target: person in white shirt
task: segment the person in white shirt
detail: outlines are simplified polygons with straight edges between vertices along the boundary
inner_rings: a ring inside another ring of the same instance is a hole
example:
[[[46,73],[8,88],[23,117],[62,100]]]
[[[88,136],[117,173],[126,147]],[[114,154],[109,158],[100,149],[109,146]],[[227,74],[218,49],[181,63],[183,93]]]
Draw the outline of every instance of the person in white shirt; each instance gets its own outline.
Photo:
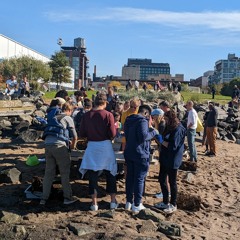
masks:
[[[188,111],[187,131],[187,138],[190,155],[190,161],[196,161],[197,163],[197,153],[195,144],[195,140],[197,124],[198,115],[194,108],[193,107],[193,103],[192,101],[188,101],[186,105],[186,107]]]
[[[136,91],[138,91],[139,87],[139,81],[135,79],[134,86]]]
[[[6,82],[6,85],[5,94],[9,96],[13,95],[15,92],[17,87],[17,83],[16,76],[12,75],[10,80],[9,78]]]

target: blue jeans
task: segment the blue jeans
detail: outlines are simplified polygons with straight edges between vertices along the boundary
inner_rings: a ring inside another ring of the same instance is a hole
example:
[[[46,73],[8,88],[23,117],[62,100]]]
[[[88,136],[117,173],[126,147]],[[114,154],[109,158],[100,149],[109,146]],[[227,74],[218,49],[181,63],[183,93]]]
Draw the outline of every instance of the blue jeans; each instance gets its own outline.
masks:
[[[144,187],[145,178],[147,174],[149,167],[149,161],[150,160],[146,159],[126,160],[127,169],[126,184],[126,194],[127,202],[133,203],[133,195],[134,197],[134,205],[137,206],[141,203]]]
[[[188,145],[190,153],[190,161],[197,161],[197,153],[195,143],[196,129],[187,129],[187,137]]]

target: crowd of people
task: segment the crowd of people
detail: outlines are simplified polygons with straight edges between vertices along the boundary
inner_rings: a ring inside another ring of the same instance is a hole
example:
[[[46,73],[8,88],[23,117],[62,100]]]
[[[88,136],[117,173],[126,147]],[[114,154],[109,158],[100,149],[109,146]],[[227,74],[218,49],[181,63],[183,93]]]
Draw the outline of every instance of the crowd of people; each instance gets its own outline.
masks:
[[[52,101],[48,110],[48,124],[44,132],[46,157],[46,168],[43,183],[43,196],[39,204],[45,205],[48,199],[57,166],[60,172],[63,188],[64,204],[71,204],[78,200],[72,193],[69,177],[70,173],[70,149],[75,149],[78,138],[87,139],[87,146],[79,170],[82,176],[88,171],[89,187],[89,193],[92,199],[90,210],[98,211],[98,178],[103,172],[106,177],[106,191],[110,196],[110,209],[116,209],[119,205],[117,198],[117,174],[124,172],[126,188],[126,198],[125,209],[137,212],[145,208],[142,201],[147,173],[149,169],[150,159],[150,146],[152,141],[156,142],[158,146],[160,167],[158,179],[161,192],[156,194],[157,199],[162,197],[162,201],[154,206],[169,214],[177,210],[177,172],[182,162],[185,138],[187,140],[190,156],[190,161],[197,162],[197,152],[195,144],[195,139],[198,122],[198,115],[191,100],[186,103],[187,114],[185,118],[186,124],[179,120],[178,114],[167,101],[162,101],[157,108],[153,109],[136,98],[123,102],[119,101],[119,96],[115,94],[112,87],[108,87],[107,92],[97,92],[96,96],[91,99],[87,98],[86,89],[82,88],[71,96],[64,90],[60,90]],[[212,157],[217,155],[216,141],[217,131],[217,110],[212,102],[209,102],[209,109],[204,118],[204,130],[203,145],[207,146],[206,156]],[[112,141],[117,138],[121,138],[121,146],[119,150],[123,151],[125,161],[124,165],[117,164],[116,159],[112,145]]]

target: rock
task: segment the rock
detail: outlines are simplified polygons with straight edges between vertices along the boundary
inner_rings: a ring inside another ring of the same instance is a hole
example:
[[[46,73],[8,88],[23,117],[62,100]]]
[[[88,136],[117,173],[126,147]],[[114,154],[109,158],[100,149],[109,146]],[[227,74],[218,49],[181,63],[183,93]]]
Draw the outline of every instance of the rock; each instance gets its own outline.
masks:
[[[194,211],[196,211],[200,210],[201,204],[201,197],[197,195],[192,195],[188,193],[179,192],[178,195],[177,200],[177,204],[178,208],[185,210]]]
[[[34,113],[34,115],[40,117],[45,118],[45,112],[44,112],[41,110],[36,110]]]
[[[197,169],[197,163],[195,162],[187,161],[183,161],[179,169],[185,171],[196,171]]]
[[[0,121],[0,129],[4,129],[8,128],[12,126],[12,124],[9,120],[3,119]]]
[[[139,232],[142,233],[153,232],[157,231],[158,227],[156,225],[153,221],[149,219],[149,220],[144,221],[143,225],[139,228]]]
[[[236,139],[232,133],[227,133],[226,137],[227,137],[229,141],[231,141],[235,142],[236,140]]]
[[[85,225],[78,223],[70,223],[68,226],[69,230],[73,232],[75,235],[80,236],[81,236],[93,233],[95,232],[95,229],[93,227],[86,225]]]
[[[98,217],[113,218],[114,218],[114,212],[116,211],[112,210],[107,211],[98,213]]]
[[[0,183],[18,183],[20,180],[21,172],[16,168],[8,168],[10,169],[2,170],[0,173]]]
[[[0,211],[0,221],[4,222],[9,224],[18,223],[21,221],[21,216],[17,214],[9,212],[4,211]]]
[[[158,213],[155,212],[149,209],[144,209],[142,210],[137,214],[135,216],[140,219],[145,220],[151,220],[155,222],[158,222],[164,220],[165,218],[162,214]]]
[[[29,128],[30,124],[28,121],[24,120],[25,121],[21,121],[15,128],[16,129],[15,134],[19,134],[21,132],[25,131]]]
[[[19,120],[22,121],[28,121],[30,125],[32,122],[32,117],[29,115],[25,115],[27,114],[23,115],[19,115]]]
[[[13,227],[13,232],[17,234],[18,235],[26,235],[26,233],[27,233],[25,228],[23,227],[25,226],[17,225]]]
[[[36,131],[37,130],[28,130],[24,131],[20,133],[20,137],[23,141],[27,143],[30,142],[34,142],[40,138],[41,133]]]
[[[181,227],[178,225],[173,223],[167,222],[160,222],[158,226],[158,231],[159,231],[163,233],[168,236],[175,236],[180,237],[181,235]]]
[[[194,174],[190,173],[187,173],[184,180],[189,183],[193,183],[193,182],[195,178]]]

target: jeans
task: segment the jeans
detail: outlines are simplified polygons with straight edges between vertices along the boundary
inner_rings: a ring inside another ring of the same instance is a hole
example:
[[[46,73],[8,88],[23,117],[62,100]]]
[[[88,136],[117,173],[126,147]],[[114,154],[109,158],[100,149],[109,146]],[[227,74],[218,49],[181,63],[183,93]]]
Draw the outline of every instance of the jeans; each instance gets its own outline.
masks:
[[[177,169],[170,169],[165,167],[161,165],[160,168],[159,176],[159,180],[161,188],[163,195],[163,201],[166,205],[167,204],[169,203],[169,194],[167,184],[167,175],[170,187],[171,195],[171,199],[170,203],[173,205],[176,206],[177,200]]]
[[[195,143],[196,129],[189,129],[191,128],[187,129],[187,137],[188,145],[190,153],[190,161],[197,161],[197,153]]]
[[[126,159],[127,170],[126,183],[126,194],[127,202],[133,203],[133,195],[134,197],[134,205],[137,206],[141,203],[142,197],[144,190],[145,177],[146,177],[149,167],[149,159],[138,159],[134,161],[132,160],[128,160]]]
[[[89,194],[92,195],[98,192],[98,181],[99,171],[88,170],[89,174]],[[108,194],[112,194],[117,192],[116,181],[116,177],[111,174],[110,171],[104,170],[104,172],[106,176],[106,191]]]

